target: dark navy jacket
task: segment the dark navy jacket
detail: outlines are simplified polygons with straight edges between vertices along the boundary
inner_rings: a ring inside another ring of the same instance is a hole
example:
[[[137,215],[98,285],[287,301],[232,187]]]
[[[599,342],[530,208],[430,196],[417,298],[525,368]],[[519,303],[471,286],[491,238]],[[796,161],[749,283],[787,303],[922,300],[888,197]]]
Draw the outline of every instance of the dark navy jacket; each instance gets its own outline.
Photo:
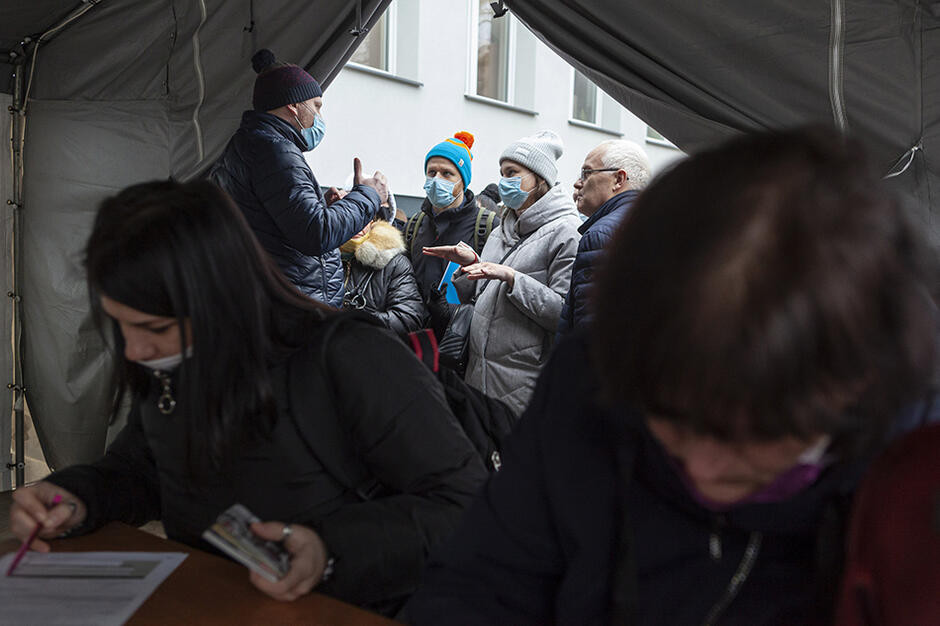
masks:
[[[359,185],[343,199],[327,207],[319,185],[303,155],[304,139],[292,126],[274,115],[257,111],[245,111],[241,124],[210,173],[211,178],[230,194],[242,211],[262,246],[273,258],[284,273],[304,294],[339,307],[344,295],[342,266],[338,247],[360,231],[375,215],[380,202],[378,194],[369,187]]]
[[[577,332],[559,345],[542,375],[532,401],[504,450],[502,470],[491,478],[454,535],[426,572],[424,584],[407,608],[408,622],[416,626],[438,624],[589,625],[613,623],[666,626],[700,625],[712,614],[717,624],[757,626],[812,623],[821,612],[816,602],[819,581],[837,578],[833,568],[823,567],[824,555],[816,547],[818,539],[838,553],[843,540],[841,520],[865,463],[836,463],[828,467],[813,486],[783,502],[742,505],[722,514],[711,513],[694,501],[637,414],[604,410],[592,400],[598,392],[582,333]],[[736,594],[729,589],[737,572],[741,579]]]
[[[412,264],[417,282],[423,298],[427,301],[430,288],[435,288],[439,285],[448,262],[442,259],[422,254],[422,247],[453,245],[463,241],[473,247],[474,241],[474,229],[479,209],[476,204],[473,192],[467,188],[464,193],[464,201],[460,206],[435,213],[429,201],[425,199],[420,210],[425,213],[419,228],[406,252]],[[493,222],[493,231],[499,224],[498,216]],[[480,241],[481,250],[484,241]]]
[[[558,332],[562,334],[569,332],[592,317],[588,310],[589,293],[598,261],[629,208],[638,194],[638,190],[628,190],[617,195],[607,201],[578,228],[582,235],[573,267],[570,286],[560,318]]]

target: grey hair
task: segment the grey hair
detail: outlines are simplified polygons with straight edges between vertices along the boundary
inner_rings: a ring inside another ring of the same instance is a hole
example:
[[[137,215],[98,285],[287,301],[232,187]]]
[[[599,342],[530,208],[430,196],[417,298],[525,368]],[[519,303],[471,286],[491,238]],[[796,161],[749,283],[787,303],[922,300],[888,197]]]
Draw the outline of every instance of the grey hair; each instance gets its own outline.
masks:
[[[648,157],[644,150],[637,143],[627,140],[607,140],[597,146],[603,150],[601,159],[605,168],[614,168],[623,169],[627,174],[631,188],[639,190],[645,188],[651,179],[651,169]]]

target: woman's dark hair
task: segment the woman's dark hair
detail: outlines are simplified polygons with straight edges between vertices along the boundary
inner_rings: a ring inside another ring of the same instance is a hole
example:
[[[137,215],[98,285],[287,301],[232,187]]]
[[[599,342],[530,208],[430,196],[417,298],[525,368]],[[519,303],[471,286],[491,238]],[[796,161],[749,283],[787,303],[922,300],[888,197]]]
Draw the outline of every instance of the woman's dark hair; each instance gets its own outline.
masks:
[[[100,302],[101,295],[148,314],[176,318],[182,330],[185,319],[191,324],[193,354],[180,365],[179,388],[174,394],[186,410],[188,467],[194,478],[204,474],[208,468],[221,466],[239,446],[255,437],[268,435],[277,414],[268,369],[272,362],[297,348],[331,309],[303,296],[290,284],[258,244],[239,209],[223,191],[210,182],[157,181],[130,186],[101,204],[84,254],[92,312],[103,332],[108,324]],[[110,324],[119,361],[116,368],[117,388],[116,412],[126,390],[139,401],[154,381],[150,370],[123,358],[124,342],[116,321]],[[181,331],[181,352],[186,338]]]
[[[929,385],[936,359],[938,272],[931,255],[895,199],[888,194],[858,143],[823,127],[749,135],[686,159],[659,177],[637,200],[611,244],[597,283],[593,351],[606,401],[637,407],[652,415],[726,441],[761,440],[829,434],[857,451],[875,440],[902,405],[913,400]]]

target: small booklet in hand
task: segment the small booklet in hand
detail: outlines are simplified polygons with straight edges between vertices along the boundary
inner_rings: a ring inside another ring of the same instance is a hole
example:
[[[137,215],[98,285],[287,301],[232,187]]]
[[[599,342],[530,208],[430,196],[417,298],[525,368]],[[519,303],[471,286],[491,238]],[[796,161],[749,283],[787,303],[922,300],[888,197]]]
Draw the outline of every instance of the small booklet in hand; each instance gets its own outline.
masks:
[[[278,543],[260,538],[250,530],[250,523],[262,521],[254,515],[243,505],[235,504],[219,515],[215,523],[202,533],[202,538],[232,558],[260,574],[272,582],[276,582],[286,574],[289,568],[290,557],[287,551]]]
[[[457,269],[461,267],[459,264],[451,261],[446,267],[443,275],[438,287],[439,290],[445,290],[445,296],[448,303],[456,304],[460,304],[460,300],[453,285],[454,275]]]

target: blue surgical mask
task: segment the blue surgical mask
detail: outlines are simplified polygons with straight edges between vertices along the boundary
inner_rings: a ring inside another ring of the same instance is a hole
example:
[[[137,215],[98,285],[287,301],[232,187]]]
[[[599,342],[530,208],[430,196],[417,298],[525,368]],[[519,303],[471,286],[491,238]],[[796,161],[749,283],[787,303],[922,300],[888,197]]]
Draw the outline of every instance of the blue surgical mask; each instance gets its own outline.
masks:
[[[325,123],[320,115],[316,115],[313,124],[310,128],[306,128],[302,129],[301,133],[305,141],[307,149],[306,151],[311,151],[321,142],[325,133]]]
[[[441,208],[446,207],[453,203],[455,198],[453,191],[455,186],[454,182],[435,177],[427,177],[424,187],[429,202],[436,208]]]
[[[526,201],[529,198],[530,192],[521,189],[521,183],[522,177],[516,176],[507,178],[505,177],[501,178],[498,185],[498,189],[501,200],[506,206],[514,210],[519,209]]]

